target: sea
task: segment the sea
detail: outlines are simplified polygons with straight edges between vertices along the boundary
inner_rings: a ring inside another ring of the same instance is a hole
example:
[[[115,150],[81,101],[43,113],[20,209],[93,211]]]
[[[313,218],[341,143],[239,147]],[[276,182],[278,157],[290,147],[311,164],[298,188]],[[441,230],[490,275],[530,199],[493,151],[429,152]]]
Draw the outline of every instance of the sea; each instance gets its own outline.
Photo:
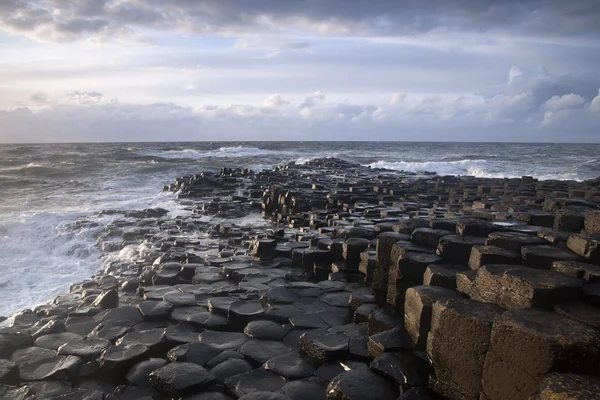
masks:
[[[467,175],[493,178],[531,176],[544,180],[554,179],[579,181],[600,176],[600,145],[588,144],[435,143],[397,142],[193,142],[169,143],[52,144],[0,144],[0,316],[7,317],[25,308],[43,303],[68,289],[70,283],[83,280],[102,270],[107,262],[95,244],[96,237],[116,216],[97,217],[98,226],[87,229],[72,229],[77,218],[94,216],[100,211],[110,209],[139,209],[157,207],[168,209],[173,217],[186,213],[173,194],[162,192],[163,187],[177,177],[202,171],[218,171],[222,166],[247,167],[257,171],[293,161],[300,164],[319,157],[337,157],[367,166],[414,172],[429,171],[444,175]],[[131,258],[133,252],[123,251],[111,257]]]

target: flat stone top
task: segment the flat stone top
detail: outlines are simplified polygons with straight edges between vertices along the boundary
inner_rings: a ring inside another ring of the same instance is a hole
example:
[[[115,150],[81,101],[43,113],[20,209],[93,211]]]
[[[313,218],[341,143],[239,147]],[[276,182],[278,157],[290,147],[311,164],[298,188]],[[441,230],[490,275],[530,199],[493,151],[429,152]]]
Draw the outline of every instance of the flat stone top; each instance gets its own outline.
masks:
[[[459,299],[453,298],[451,299],[442,299],[434,303],[433,307],[451,311],[453,313],[466,317],[479,320],[483,320],[492,323],[497,316],[506,311],[495,304],[489,303],[483,303],[467,299]]]
[[[550,342],[571,343],[584,343],[596,347],[600,346],[600,332],[587,325],[569,318],[563,317],[553,312],[540,309],[523,309],[521,310],[513,310],[507,311],[499,316],[494,321],[494,328],[504,326],[521,331],[527,332],[529,335],[541,337]]]

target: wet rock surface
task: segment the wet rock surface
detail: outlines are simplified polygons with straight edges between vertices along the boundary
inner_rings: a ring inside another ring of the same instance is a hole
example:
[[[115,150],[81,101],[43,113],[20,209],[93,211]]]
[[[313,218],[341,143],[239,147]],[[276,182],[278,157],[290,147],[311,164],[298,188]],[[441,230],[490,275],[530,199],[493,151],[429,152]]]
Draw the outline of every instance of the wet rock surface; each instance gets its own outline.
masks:
[[[600,354],[600,323],[599,198],[597,181],[582,182],[440,176],[371,169],[336,159],[318,159],[303,165],[288,164],[257,173],[226,167],[219,173],[203,172],[178,178],[164,190],[174,192],[187,212],[172,218],[166,210],[110,211],[104,213],[118,216],[97,240],[105,253],[135,247],[136,260],[113,261],[103,273],[71,285],[69,293],[0,322],[0,399],[160,399],[179,398],[200,400],[251,399],[509,399],[594,398]]]

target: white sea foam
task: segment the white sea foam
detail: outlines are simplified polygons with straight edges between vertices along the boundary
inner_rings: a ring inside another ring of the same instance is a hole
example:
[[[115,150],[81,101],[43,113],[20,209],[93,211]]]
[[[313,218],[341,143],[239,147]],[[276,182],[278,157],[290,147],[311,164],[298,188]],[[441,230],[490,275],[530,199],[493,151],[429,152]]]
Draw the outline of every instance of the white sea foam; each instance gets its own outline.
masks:
[[[373,168],[382,168],[392,170],[414,172],[435,172],[440,175],[455,175],[472,176],[484,178],[519,178],[524,175],[529,175],[541,180],[581,180],[581,178],[576,172],[568,172],[562,171],[549,174],[547,169],[541,170],[520,171],[512,170],[507,163],[497,163],[479,159],[464,159],[454,161],[430,161],[416,162],[394,161],[384,161],[382,160],[364,165]]]
[[[270,155],[284,155],[290,152],[285,151],[262,149],[255,147],[234,146],[232,147],[224,147],[214,150],[203,150],[186,148],[181,150],[169,150],[145,152],[142,154],[165,158],[173,159],[182,158],[201,159],[213,157],[241,158],[248,157],[254,157]]]

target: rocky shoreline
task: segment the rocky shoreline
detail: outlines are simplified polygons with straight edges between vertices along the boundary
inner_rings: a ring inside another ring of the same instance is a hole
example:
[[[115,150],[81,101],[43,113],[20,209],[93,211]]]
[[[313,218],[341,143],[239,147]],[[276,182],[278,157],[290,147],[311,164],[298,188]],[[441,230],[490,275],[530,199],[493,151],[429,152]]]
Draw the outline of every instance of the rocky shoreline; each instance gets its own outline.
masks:
[[[163,190],[175,192],[190,215],[171,218],[165,210],[105,211],[118,217],[97,240],[106,255],[140,243],[135,262],[113,262],[101,274],[72,285],[69,292],[44,305],[13,315],[0,330],[0,399],[191,399],[195,400],[438,399],[596,399],[600,390],[600,266],[600,179],[585,181],[539,181],[528,176],[517,179],[491,179],[407,173],[366,168],[338,159],[316,159],[304,165],[289,164],[255,174],[248,170],[223,168],[220,174],[204,173],[178,178]],[[82,218],[74,228],[90,226],[95,221]]]

